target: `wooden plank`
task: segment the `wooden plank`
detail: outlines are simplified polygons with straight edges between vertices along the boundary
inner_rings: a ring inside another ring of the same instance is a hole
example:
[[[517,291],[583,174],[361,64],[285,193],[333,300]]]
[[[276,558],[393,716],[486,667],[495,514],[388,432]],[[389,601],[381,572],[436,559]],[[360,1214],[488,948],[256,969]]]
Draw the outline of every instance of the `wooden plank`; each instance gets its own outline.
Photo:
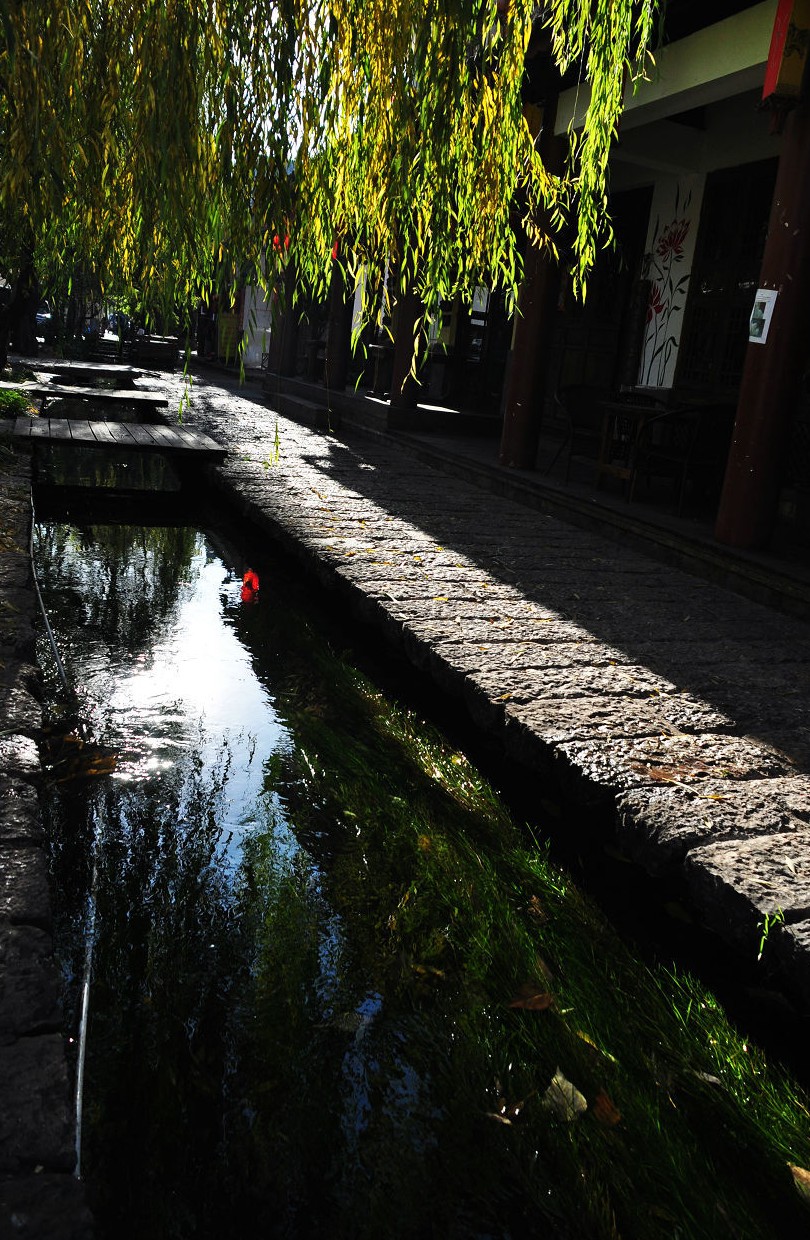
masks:
[[[100,444],[112,444],[116,442],[114,435],[113,435],[109,424],[103,421],[92,421],[90,424],[96,442]]]
[[[92,427],[92,423],[87,420],[69,419],[68,424],[73,442],[95,444],[96,442]]]
[[[133,423],[127,424],[127,426],[132,438],[137,445],[144,447],[153,449],[157,447],[156,441],[151,433],[152,427],[148,425]]]
[[[63,418],[51,418],[49,421],[49,436],[52,441],[71,441],[71,435],[70,426],[68,420]]]
[[[176,451],[178,447],[185,445],[178,444],[178,440],[172,429],[161,424],[150,425],[149,429],[156,443],[163,448]]]
[[[58,398],[135,406],[142,405],[153,407],[168,407],[167,396],[155,389],[117,389],[85,387],[71,384],[62,386],[53,384],[33,386],[32,392],[50,399]]]
[[[105,422],[104,424],[110,431],[114,440],[121,444],[126,444],[131,447],[134,443],[129,424],[125,423],[117,423]]]
[[[60,382],[70,385],[88,380],[91,387],[94,380],[117,380],[121,388],[129,389],[142,374],[141,370],[125,364],[100,364],[80,362],[66,363],[37,363],[37,369],[57,376]]]
[[[203,432],[197,431],[188,431],[187,433],[194,438],[191,446],[197,451],[214,452],[222,455],[226,455],[227,450],[209,436]]]
[[[78,445],[106,448],[123,446],[135,449],[206,455],[225,456],[227,451],[203,432],[158,424],[123,423],[97,420],[32,417],[19,416],[14,423],[14,437],[46,439],[61,443],[74,442]]]
[[[183,445],[189,447],[193,447],[197,445],[194,432],[178,424],[174,424],[164,429],[169,430],[178,443],[178,446]]]

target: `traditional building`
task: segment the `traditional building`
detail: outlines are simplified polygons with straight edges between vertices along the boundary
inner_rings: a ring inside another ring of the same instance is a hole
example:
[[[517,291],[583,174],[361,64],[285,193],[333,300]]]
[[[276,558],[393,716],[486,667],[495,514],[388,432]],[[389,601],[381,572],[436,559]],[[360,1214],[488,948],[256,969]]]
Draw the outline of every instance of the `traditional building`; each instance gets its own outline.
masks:
[[[408,412],[417,403],[473,410],[501,421],[500,458],[502,465],[535,469],[541,431],[569,432],[565,394],[575,388],[600,428],[591,437],[600,480],[613,473],[634,497],[657,470],[675,477],[678,507],[695,480],[713,499],[718,540],[744,547],[767,546],[775,532],[810,540],[810,101],[807,88],[810,0],[669,0],[662,39],[647,79],[629,90],[609,168],[609,198],[617,245],[604,253],[593,275],[584,305],[575,299],[563,270],[532,253],[528,255],[519,315],[509,323],[500,300],[481,291],[472,312],[449,305],[420,389],[404,398],[396,382],[396,350],[373,340],[366,362],[336,363],[347,352],[352,309],[339,289],[330,306],[310,309],[305,325],[287,323],[273,362],[273,391],[279,392],[278,373],[327,383],[333,394],[346,384],[393,398],[391,416],[397,425],[424,425],[425,409]],[[543,115],[541,140],[547,164],[564,158],[567,134],[584,121],[588,83],[554,79],[541,52],[525,66],[525,104]]]

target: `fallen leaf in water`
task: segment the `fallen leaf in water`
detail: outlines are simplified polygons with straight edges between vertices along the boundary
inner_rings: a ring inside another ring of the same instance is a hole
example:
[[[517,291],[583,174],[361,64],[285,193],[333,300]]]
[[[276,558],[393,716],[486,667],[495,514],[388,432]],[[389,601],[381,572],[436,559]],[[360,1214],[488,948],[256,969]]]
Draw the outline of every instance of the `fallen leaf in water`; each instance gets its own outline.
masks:
[[[601,1056],[613,1063],[617,1062],[614,1056],[599,1046],[587,1033],[582,1030],[576,1030],[576,1035]]]
[[[810,1171],[793,1164],[788,1164],[796,1188],[805,1204],[810,1205]]]
[[[557,1118],[569,1123],[574,1121],[587,1110],[587,1101],[582,1093],[571,1082],[567,1080],[558,1067],[550,1085],[543,1096],[542,1105],[547,1109],[553,1112]]]
[[[542,1011],[547,1009],[554,1003],[554,996],[538,987],[536,983],[529,982],[521,986],[517,994],[509,1003],[508,1007],[536,1011]]]
[[[441,980],[445,978],[446,974],[443,970],[433,966],[421,964],[412,964],[412,970],[418,977]]]
[[[607,1093],[603,1090],[599,1090],[592,1104],[592,1113],[598,1122],[606,1127],[615,1127],[621,1120],[621,1114],[615,1106]]]

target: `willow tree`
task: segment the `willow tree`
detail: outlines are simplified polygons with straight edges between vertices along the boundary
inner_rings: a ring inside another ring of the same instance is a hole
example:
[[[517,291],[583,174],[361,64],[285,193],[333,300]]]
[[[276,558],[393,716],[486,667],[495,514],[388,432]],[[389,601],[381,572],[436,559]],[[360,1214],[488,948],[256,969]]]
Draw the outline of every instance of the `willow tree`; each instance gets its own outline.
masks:
[[[292,263],[298,287],[323,296],[331,276],[335,240],[353,279],[387,270],[419,291],[428,309],[458,292],[470,297],[477,284],[514,291],[520,274],[515,211],[532,245],[549,246],[564,223],[569,232],[574,275],[582,286],[604,233],[607,160],[628,80],[641,74],[653,28],[655,0],[552,0],[538,10],[531,0],[114,0],[0,0],[0,248],[7,276],[33,252],[46,276],[84,266],[106,291],[120,289],[151,303],[186,303],[209,292],[235,265],[269,289]],[[557,74],[575,71],[591,97],[584,126],[572,139],[566,171],[554,175],[545,167],[520,99],[524,57],[533,31],[545,39],[548,62]]]

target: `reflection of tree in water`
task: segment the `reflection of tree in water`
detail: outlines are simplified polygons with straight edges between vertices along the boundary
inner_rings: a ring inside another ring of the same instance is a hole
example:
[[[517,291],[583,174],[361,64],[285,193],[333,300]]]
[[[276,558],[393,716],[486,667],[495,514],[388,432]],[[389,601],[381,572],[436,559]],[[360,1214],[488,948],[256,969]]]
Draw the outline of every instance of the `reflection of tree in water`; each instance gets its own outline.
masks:
[[[41,584],[49,593],[48,607],[53,621],[91,628],[108,641],[114,639],[130,651],[141,650],[152,641],[188,593],[189,573],[193,558],[201,546],[201,535],[189,528],[139,527],[121,525],[87,526],[51,524],[36,526],[36,557]]]
[[[96,924],[85,1091],[84,1172],[97,1195],[100,1216],[118,1220],[115,1236],[195,1234],[195,1220],[203,1228],[210,1187],[208,1180],[220,1137],[232,999],[248,960],[233,895],[233,876],[222,855],[220,820],[230,754],[211,773],[193,755],[145,795],[144,785],[62,789],[52,802],[53,865],[60,904],[57,913],[60,941],[73,947],[64,964],[75,997],[81,979],[84,945],[80,930],[92,883],[92,838],[97,837],[95,892]]]

